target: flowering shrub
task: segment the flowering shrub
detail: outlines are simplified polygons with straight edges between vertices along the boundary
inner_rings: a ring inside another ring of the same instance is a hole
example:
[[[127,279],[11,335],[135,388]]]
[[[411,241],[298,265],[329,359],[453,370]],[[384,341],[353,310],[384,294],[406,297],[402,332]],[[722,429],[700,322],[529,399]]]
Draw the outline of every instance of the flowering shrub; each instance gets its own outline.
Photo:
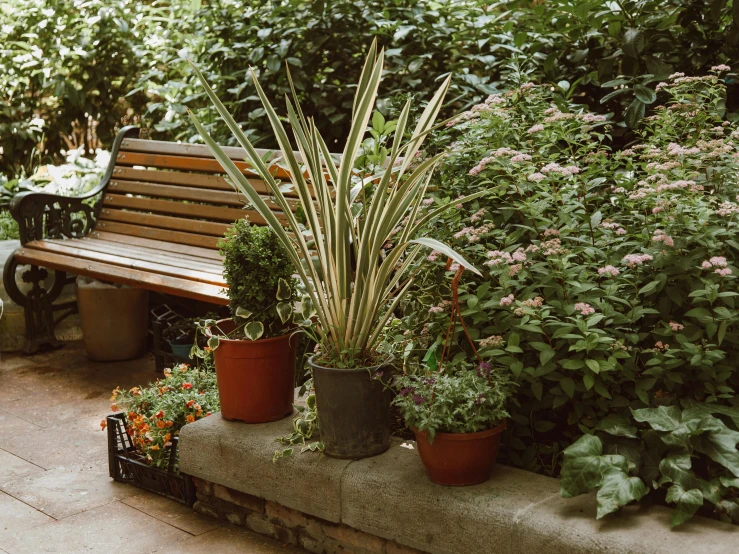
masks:
[[[127,420],[127,432],[137,449],[148,463],[160,468],[166,469],[168,465],[172,438],[178,436],[182,427],[186,425],[220,410],[215,372],[181,364],[171,369],[165,369],[163,378],[143,388],[135,387],[127,391],[116,388],[111,397],[111,409],[115,412],[122,410],[126,412]],[[107,423],[103,420],[100,425],[104,429]]]
[[[423,372],[401,376],[396,382],[399,392],[393,402],[401,409],[407,425],[420,431],[426,431],[432,443],[436,432],[451,433],[472,433],[490,429],[498,425],[509,415],[505,407],[514,384],[507,372],[495,370],[490,363],[484,362],[473,368],[468,362],[463,362],[449,372]]]
[[[509,421],[507,456],[512,464],[557,475],[564,449],[586,432],[602,437],[606,456],[617,452],[627,459],[620,473],[601,463],[587,485],[622,494],[605,513],[637,497],[631,478],[657,488],[673,483],[690,492],[697,487],[661,467],[661,460],[641,457],[654,437],[637,413],[662,406],[687,409],[689,401],[700,403],[702,410],[729,409],[739,382],[734,363],[739,353],[736,277],[739,244],[736,240],[739,164],[739,130],[723,120],[725,92],[719,66],[713,75],[689,78],[677,73],[659,87],[658,96],[665,103],[643,122],[637,143],[615,154],[608,149],[610,129],[604,116],[591,114],[553,94],[550,88],[527,83],[501,95],[494,95],[452,121],[438,143],[449,152],[432,196],[435,203],[487,187],[491,193],[485,200],[432,220],[434,237],[454,242],[472,264],[488,267],[487,279],[469,279],[459,288],[464,318],[484,360],[509,369],[521,385]],[[432,272],[425,273],[407,305],[396,335],[409,362],[417,355],[433,366],[448,324],[449,274],[439,258]],[[690,419],[678,434],[700,434],[706,442],[721,442],[723,454],[687,441],[664,452],[700,456],[692,468],[690,456],[681,460],[681,474],[703,484],[739,475],[735,447],[726,448],[737,429],[734,420]],[[626,435],[603,430],[615,415],[640,431]],[[566,474],[577,471],[570,452],[564,456]],[[660,477],[645,472],[650,463],[657,463]],[[717,508],[717,512],[736,514],[739,503],[730,508]],[[458,357],[470,356],[459,345]],[[719,497],[703,494],[711,502]]]

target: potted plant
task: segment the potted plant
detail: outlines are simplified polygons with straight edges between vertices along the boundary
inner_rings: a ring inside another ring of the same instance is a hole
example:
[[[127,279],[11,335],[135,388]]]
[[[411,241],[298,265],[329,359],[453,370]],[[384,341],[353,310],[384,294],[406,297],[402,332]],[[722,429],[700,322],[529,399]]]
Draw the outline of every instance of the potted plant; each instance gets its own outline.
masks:
[[[467,361],[449,372],[426,371],[401,377],[396,380],[399,392],[393,403],[400,408],[406,423],[415,433],[419,454],[429,477],[433,482],[445,485],[471,485],[483,482],[490,478],[508,413],[505,406],[514,384],[507,373],[494,370],[489,363],[483,362],[475,367]]]
[[[174,322],[162,331],[162,336],[167,342],[174,357],[183,362],[189,363],[190,359],[190,353],[195,340],[198,318],[182,318]]]
[[[221,414],[225,419],[242,421],[248,423],[261,423],[281,419],[291,414],[294,397],[296,353],[298,339],[295,335],[293,300],[295,290],[294,269],[289,256],[276,236],[269,227],[252,226],[245,218],[234,224],[218,244],[223,258],[224,276],[229,286],[228,293],[232,318],[217,321],[205,320],[198,326],[208,338],[208,347],[213,352],[221,404]]]
[[[378,376],[387,371],[390,357],[379,350],[383,330],[414,280],[410,270],[425,261],[424,248],[434,249],[469,268],[469,264],[445,244],[431,238],[416,236],[428,221],[449,208],[481,196],[486,190],[443,204],[421,216],[419,212],[431,174],[443,155],[420,159],[416,156],[433,126],[451,81],[447,78],[419,116],[414,130],[408,129],[412,103],[408,100],[399,116],[393,140],[372,175],[362,175],[354,169],[374,106],[383,69],[384,53],[372,44],[358,85],[353,108],[351,129],[339,162],[333,158],[312,120],[304,116],[293,87],[293,101],[287,100],[287,115],[300,156],[295,154],[286,130],[252,71],[254,85],[272,126],[282,157],[268,166],[195,67],[194,71],[217,110],[245,152],[250,165],[268,187],[273,202],[280,206],[287,220],[287,231],[249,181],[191,113],[194,124],[238,191],[242,193],[272,229],[291,260],[315,312],[317,353],[309,362],[313,373],[321,438],[327,455],[353,459],[379,454],[389,447],[389,406],[391,398]],[[300,222],[291,210],[282,190],[287,186],[275,177],[276,164],[289,176],[290,188],[298,195],[304,216]]]

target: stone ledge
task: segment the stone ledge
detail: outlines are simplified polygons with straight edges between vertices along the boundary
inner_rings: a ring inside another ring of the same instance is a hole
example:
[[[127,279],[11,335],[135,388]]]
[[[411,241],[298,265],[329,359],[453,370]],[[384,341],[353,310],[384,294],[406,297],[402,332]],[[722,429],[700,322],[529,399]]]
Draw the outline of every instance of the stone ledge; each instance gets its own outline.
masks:
[[[735,553],[739,530],[736,526],[698,517],[674,532],[669,529],[669,508],[631,506],[600,521],[595,520],[595,500],[593,494],[570,500],[560,498],[558,480],[499,465],[490,481],[479,486],[455,488],[436,485],[428,480],[416,451],[401,446],[397,440],[384,455],[357,461],[338,460],[308,452],[272,463],[272,456],[279,446],[274,439],[291,431],[291,419],[263,425],[248,425],[225,421],[217,414],[184,427],[180,440],[180,469],[200,479],[248,495],[235,504],[249,508],[246,525],[256,531],[293,540],[311,552],[330,551],[295,531],[309,525],[301,519],[305,515],[320,519],[326,536],[340,544],[343,552],[376,551],[390,553],[406,547],[436,554],[592,553],[597,552],[640,553]],[[353,537],[358,531],[384,540],[372,549],[353,548],[351,542],[372,542],[367,536]],[[278,513],[282,506],[292,510],[288,522],[268,515]],[[222,502],[227,490],[216,496],[217,487],[204,488]],[[267,508],[260,512],[260,499],[267,500]]]

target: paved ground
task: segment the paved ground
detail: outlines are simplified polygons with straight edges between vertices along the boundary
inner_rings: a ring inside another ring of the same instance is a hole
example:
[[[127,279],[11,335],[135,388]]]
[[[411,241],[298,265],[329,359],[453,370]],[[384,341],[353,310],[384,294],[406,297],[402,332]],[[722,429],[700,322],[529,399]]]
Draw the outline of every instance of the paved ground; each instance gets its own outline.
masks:
[[[66,553],[137,554],[141,553],[276,554],[297,554],[301,552],[255,534],[199,515],[175,502],[111,480],[107,472],[106,434],[100,430],[100,421],[108,413],[110,392],[115,386],[130,387],[147,383],[155,378],[153,359],[149,356],[135,361],[107,363],[89,362],[80,343],[70,343],[63,349],[30,357],[7,355],[0,356],[0,551],[9,554]]]

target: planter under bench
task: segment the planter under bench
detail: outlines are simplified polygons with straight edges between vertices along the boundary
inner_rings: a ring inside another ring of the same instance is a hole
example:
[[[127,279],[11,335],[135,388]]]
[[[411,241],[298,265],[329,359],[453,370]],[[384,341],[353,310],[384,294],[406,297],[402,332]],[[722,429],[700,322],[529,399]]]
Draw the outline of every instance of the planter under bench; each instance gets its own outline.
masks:
[[[640,553],[736,553],[739,527],[697,517],[678,531],[669,531],[670,510],[662,507],[629,507],[600,521],[595,520],[595,498],[591,495],[570,499],[560,498],[558,480],[505,466],[497,466],[491,480],[480,485],[458,488],[431,484],[416,452],[396,440],[385,454],[357,461],[335,459],[309,452],[273,462],[272,458],[279,445],[274,439],[291,432],[291,419],[256,425],[228,422],[217,414],[184,427],[180,436],[180,470],[197,478],[198,496],[197,509],[313,552],[398,553],[413,549],[432,553],[496,554],[541,552],[570,554],[599,552]]]

